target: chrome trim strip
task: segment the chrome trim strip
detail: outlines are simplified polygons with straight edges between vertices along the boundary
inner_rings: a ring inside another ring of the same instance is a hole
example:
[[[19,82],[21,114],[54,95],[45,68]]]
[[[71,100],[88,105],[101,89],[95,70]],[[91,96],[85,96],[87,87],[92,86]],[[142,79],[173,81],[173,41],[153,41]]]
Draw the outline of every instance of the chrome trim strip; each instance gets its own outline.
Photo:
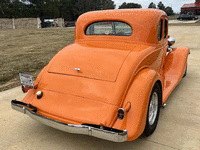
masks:
[[[44,124],[52,127],[66,132],[79,134],[83,134],[96,137],[99,138],[115,142],[122,142],[127,141],[128,136],[126,128],[125,130],[124,130],[120,133],[115,132],[101,129],[85,125],[78,125],[68,124],[58,121],[48,118],[44,116],[40,115],[24,106],[17,104],[13,103],[17,100],[12,100],[11,103],[12,109],[16,110],[20,112],[28,115],[33,119],[38,121]]]

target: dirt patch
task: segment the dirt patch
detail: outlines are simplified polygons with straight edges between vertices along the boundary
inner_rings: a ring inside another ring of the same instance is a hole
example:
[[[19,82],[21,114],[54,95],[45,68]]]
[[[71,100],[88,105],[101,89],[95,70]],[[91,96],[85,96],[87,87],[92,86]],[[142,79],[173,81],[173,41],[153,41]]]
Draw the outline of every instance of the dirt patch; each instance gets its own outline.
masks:
[[[20,85],[19,80],[19,76],[18,78],[19,73],[28,73],[33,75],[33,80],[35,80],[38,74],[44,66],[46,66],[55,54],[64,47],[74,42],[74,34],[75,28],[47,28],[45,29],[18,29],[0,30],[0,59],[1,57],[0,64],[0,91],[6,90],[14,87]]]

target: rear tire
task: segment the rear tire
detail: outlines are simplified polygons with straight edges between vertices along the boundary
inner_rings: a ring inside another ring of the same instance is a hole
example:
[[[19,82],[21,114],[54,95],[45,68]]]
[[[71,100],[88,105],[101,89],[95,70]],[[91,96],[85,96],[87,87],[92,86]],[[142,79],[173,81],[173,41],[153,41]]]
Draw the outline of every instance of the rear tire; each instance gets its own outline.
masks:
[[[149,99],[148,109],[147,113],[146,124],[143,134],[143,135],[147,137],[148,136],[152,134],[155,130],[158,122],[160,110],[161,102],[162,98],[161,89],[158,83],[157,82],[154,86],[153,91],[152,89],[151,95]]]

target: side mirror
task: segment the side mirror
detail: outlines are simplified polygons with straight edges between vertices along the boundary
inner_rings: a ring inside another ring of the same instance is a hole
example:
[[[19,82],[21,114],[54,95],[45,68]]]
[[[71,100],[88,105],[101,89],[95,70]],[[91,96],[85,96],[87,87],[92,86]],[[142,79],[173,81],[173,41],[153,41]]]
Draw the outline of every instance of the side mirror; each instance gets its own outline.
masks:
[[[175,39],[173,37],[169,37],[171,38],[168,38],[168,45],[171,46],[175,43]]]

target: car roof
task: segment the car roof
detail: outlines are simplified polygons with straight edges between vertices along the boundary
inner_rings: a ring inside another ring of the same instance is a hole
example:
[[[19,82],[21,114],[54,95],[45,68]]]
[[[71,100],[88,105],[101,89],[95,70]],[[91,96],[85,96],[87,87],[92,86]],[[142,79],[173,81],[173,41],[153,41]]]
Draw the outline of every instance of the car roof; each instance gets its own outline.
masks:
[[[84,40],[91,40],[91,38],[90,37],[85,35],[85,30],[88,25],[94,22],[103,21],[121,21],[127,23],[132,27],[133,31],[133,32],[132,36],[128,37],[123,37],[127,42],[128,38],[129,40],[134,41],[133,40],[144,43],[148,42],[149,43],[153,43],[158,42],[157,39],[157,34],[155,36],[155,32],[157,33],[157,27],[160,20],[161,16],[166,16],[165,12],[158,9],[117,9],[113,10],[108,10],[94,11],[88,12],[84,14],[79,17],[76,24],[75,41],[86,39]],[[105,35],[103,38],[102,36],[102,40],[105,39]],[[98,39],[100,40],[101,38],[99,35]],[[110,39],[111,40],[115,38]]]

